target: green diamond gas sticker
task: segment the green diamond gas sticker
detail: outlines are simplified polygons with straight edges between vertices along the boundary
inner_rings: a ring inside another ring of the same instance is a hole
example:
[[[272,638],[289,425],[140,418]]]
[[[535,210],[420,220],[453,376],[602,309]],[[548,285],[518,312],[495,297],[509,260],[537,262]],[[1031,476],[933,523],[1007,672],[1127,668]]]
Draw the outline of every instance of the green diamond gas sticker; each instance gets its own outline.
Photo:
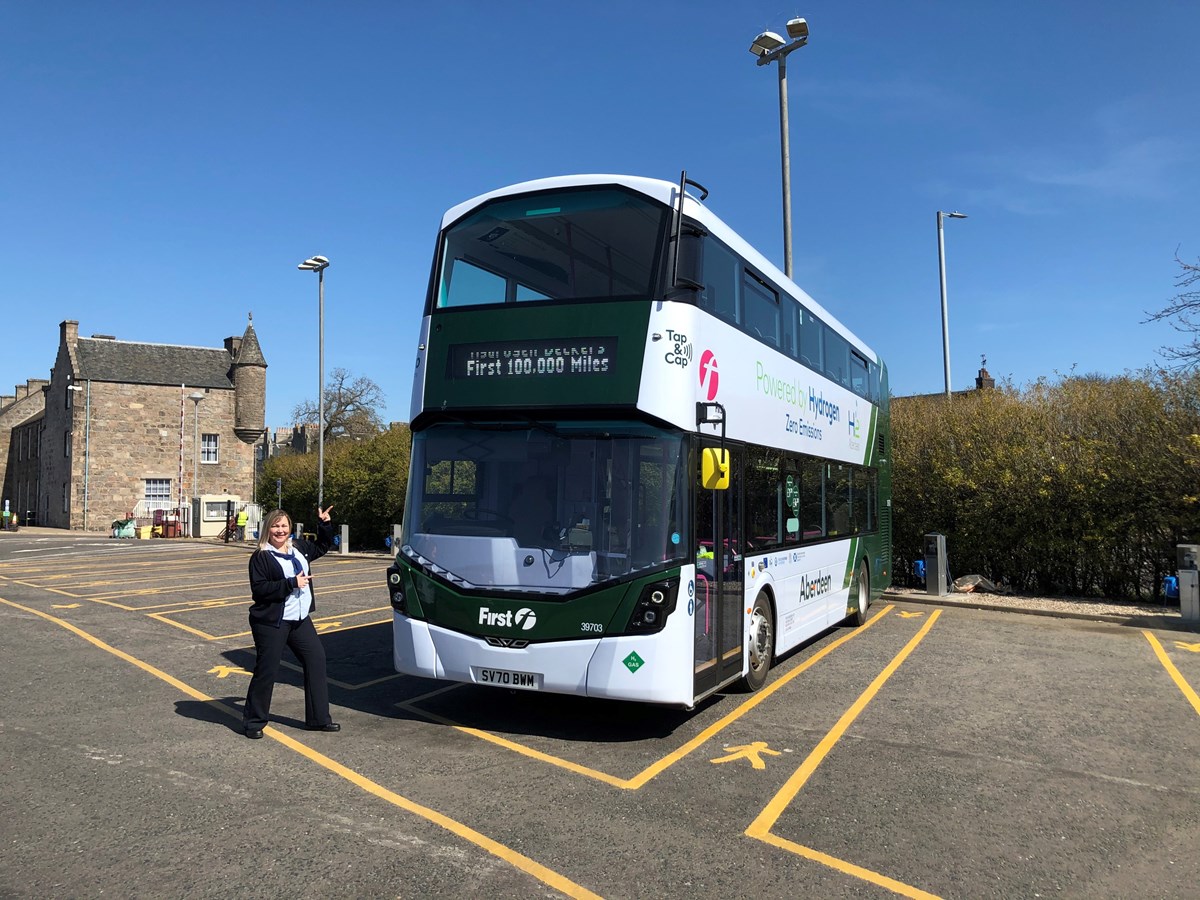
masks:
[[[635,652],[631,652],[623,661],[623,663],[629,670],[632,673],[636,672],[644,664],[644,660]]]

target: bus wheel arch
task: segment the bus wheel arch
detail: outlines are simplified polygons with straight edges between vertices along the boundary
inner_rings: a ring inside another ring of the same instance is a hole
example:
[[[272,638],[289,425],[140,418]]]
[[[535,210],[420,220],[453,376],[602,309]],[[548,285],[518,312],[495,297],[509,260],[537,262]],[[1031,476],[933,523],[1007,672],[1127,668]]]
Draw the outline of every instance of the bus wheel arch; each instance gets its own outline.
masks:
[[[870,577],[867,559],[863,557],[856,566],[855,581],[858,597],[857,609],[853,615],[854,624],[858,626],[866,625],[871,600],[870,591]]]
[[[742,681],[745,689],[750,692],[756,692],[764,686],[774,659],[775,639],[775,614],[774,597],[769,588],[765,587],[756,596],[751,612],[748,670]]]

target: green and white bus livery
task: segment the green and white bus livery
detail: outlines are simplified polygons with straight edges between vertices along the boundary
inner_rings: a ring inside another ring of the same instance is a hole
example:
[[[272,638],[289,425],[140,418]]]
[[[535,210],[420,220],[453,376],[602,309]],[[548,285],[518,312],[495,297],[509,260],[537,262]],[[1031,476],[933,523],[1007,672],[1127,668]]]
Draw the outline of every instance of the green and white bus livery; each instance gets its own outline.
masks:
[[[599,175],[543,179],[494,191],[452,208],[443,219],[420,336],[412,398],[413,448],[401,544],[387,578],[394,612],[394,663],[399,673],[502,687],[688,706],[735,681],[761,688],[773,659],[849,617],[863,622],[870,603],[890,581],[890,472],[886,370],[877,355],[708,210],[693,182]]]

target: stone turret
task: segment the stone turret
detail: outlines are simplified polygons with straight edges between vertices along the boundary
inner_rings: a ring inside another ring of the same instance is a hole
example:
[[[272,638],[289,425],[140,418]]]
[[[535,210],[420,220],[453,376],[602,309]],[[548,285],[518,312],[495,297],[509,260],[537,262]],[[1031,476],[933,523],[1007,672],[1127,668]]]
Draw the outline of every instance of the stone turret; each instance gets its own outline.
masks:
[[[235,393],[235,433],[242,442],[252,445],[260,438],[265,427],[266,362],[253,327],[252,316],[241,339],[235,337],[227,338],[225,344],[233,359],[232,376]]]

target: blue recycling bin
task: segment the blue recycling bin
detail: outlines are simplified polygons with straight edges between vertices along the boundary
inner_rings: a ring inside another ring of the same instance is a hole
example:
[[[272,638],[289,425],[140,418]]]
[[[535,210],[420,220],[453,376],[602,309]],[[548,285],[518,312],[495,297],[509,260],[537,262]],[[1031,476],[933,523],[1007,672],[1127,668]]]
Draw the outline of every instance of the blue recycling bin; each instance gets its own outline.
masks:
[[[1167,599],[1179,600],[1179,586],[1177,576],[1171,575],[1163,576],[1163,583],[1162,585],[1164,594]]]

